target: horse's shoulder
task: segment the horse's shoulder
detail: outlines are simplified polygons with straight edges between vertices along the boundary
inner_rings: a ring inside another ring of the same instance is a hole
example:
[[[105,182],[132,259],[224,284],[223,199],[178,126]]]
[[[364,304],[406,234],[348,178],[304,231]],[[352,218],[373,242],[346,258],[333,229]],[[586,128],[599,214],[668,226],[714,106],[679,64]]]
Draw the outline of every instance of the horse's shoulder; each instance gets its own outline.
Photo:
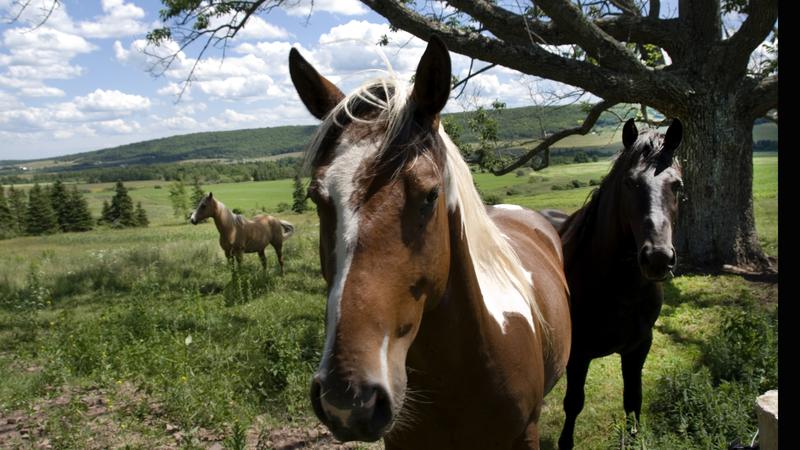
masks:
[[[539,235],[552,239],[558,240],[558,234],[556,229],[546,217],[539,212],[517,205],[502,205],[487,206],[487,211],[490,217],[499,227],[504,228],[510,227],[515,228],[521,227],[526,233],[532,229]]]

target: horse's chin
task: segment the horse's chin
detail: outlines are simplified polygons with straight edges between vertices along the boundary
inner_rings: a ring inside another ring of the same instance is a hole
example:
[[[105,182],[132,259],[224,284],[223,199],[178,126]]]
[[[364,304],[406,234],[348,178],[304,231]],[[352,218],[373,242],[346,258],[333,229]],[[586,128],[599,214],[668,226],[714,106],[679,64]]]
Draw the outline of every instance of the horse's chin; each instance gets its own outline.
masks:
[[[640,267],[641,274],[647,281],[654,282],[663,282],[668,280],[673,277],[672,271],[668,270],[661,272],[655,272],[655,273],[644,267]]]

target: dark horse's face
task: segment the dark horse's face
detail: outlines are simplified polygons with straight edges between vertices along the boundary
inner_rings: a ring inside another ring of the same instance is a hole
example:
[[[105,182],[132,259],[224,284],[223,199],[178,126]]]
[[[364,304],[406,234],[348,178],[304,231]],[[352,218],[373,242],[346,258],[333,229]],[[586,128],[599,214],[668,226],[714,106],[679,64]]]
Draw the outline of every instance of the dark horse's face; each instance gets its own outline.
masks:
[[[198,205],[195,211],[191,214],[190,218],[190,222],[195,225],[201,221],[213,216],[215,212],[216,206],[216,202],[213,198],[212,192],[210,193],[202,199]]]
[[[407,109],[380,109],[373,102],[354,97],[347,98],[293,49],[289,60],[290,74],[300,97],[311,113],[323,121],[322,140],[311,146],[313,156],[309,195],[316,205],[320,223],[320,256],[322,272],[328,286],[326,317],[326,340],[320,367],[311,384],[310,397],[315,414],[339,440],[375,441],[393,427],[406,398],[406,357],[418,331],[426,305],[441,297],[446,287],[450,259],[448,214],[438,118],[450,92],[450,58],[442,42],[433,38],[420,62],[411,94],[403,93],[403,84],[393,84],[392,99],[408,97]],[[410,116],[391,140],[386,137],[391,127],[376,119],[383,111],[408,111]],[[389,91],[375,85],[364,95],[388,103]]]
[[[682,139],[682,125],[676,118],[664,134],[649,130],[640,134],[632,118],[625,125],[623,131],[623,143],[625,147],[622,157],[630,158],[626,171],[621,174],[620,201],[621,219],[630,229],[636,243],[638,264],[642,274],[647,280],[662,281],[670,275],[677,262],[677,257],[672,242],[673,226],[677,218],[680,193],[683,184],[680,165],[673,156]]]

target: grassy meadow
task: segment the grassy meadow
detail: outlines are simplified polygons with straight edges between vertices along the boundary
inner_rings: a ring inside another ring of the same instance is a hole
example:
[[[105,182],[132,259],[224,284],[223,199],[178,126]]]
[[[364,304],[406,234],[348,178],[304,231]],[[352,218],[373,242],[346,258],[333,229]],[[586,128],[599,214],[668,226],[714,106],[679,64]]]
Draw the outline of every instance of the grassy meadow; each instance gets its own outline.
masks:
[[[166,182],[127,182],[133,202],[141,201],[152,222],[148,229],[106,230],[0,240],[0,398],[0,448],[220,448],[296,448],[288,445],[329,445],[333,443],[316,422],[307,399],[308,382],[319,361],[324,338],[324,282],[319,273],[317,214],[275,213],[279,203],[291,203],[292,180],[206,185],[222,202],[250,214],[264,210],[296,224],[296,234],[285,243],[286,276],[280,277],[274,253],[267,249],[269,272],[262,275],[256,256],[247,254],[242,272],[233,277],[217,243],[217,232],[211,222],[193,226],[172,215]],[[593,361],[586,386],[586,404],[576,427],[576,448],[721,448],[734,439],[749,443],[756,429],[748,416],[753,404],[752,392],[774,387],[777,345],[777,284],[748,281],[738,276],[686,275],[665,283],[666,301],[655,331],[655,340],[644,370],[643,425],[635,440],[624,432],[619,356]],[[485,196],[533,208],[578,209],[593,187],[553,190],[552,186],[600,179],[610,169],[608,160],[496,177],[488,174],[475,174],[476,183]],[[754,200],[759,238],[769,254],[777,257],[777,154],[758,154],[754,159]],[[564,378],[548,396],[541,422],[542,448],[554,450],[563,419],[561,407],[565,384]],[[79,185],[88,195],[94,216],[112,195],[112,184]],[[380,443],[352,448],[381,448]]]

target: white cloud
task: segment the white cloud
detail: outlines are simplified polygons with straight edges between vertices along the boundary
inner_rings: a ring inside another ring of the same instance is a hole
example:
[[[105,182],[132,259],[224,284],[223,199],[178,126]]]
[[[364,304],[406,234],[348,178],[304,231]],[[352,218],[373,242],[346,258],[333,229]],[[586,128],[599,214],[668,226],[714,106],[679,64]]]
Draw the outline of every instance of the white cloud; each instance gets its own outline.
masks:
[[[76,127],[65,129],[60,129],[53,132],[53,136],[57,139],[63,140],[68,139],[75,137],[81,136],[86,137],[92,137],[96,136],[96,131],[92,128],[85,124]]]
[[[34,30],[15,28],[7,30],[3,33],[3,45],[10,53],[0,55],[0,65],[8,66],[8,75],[13,77],[26,78],[51,79],[55,78],[60,79],[74,78],[83,72],[81,67],[69,65],[69,61],[76,56],[94,51],[96,47],[78,35],[71,34],[51,28],[42,27]]]
[[[200,131],[206,128],[193,117],[182,115],[163,118],[156,116],[150,119],[156,118],[153,122],[168,130],[176,131],[180,130],[181,131],[187,130]]]
[[[272,40],[288,38],[290,34],[286,29],[269,23],[260,17],[256,16],[251,16],[243,28],[238,31],[234,39],[239,40]],[[233,14],[223,16],[215,17],[210,21],[209,28],[216,28],[220,26],[228,24],[234,18]]]
[[[15,27],[4,30],[2,40],[3,50],[0,50],[0,70],[6,69],[0,73],[0,85],[18,90],[18,94],[27,97],[41,97],[64,96],[64,90],[46,85],[43,80],[54,79],[72,79],[85,74],[84,67],[71,64],[71,60],[77,56],[95,51],[96,47],[80,36],[70,31],[72,24],[62,7],[52,16],[56,19],[38,28]],[[33,3],[29,8],[35,7]]]
[[[75,33],[75,28],[73,22],[67,13],[66,8],[63,2],[55,2],[52,0],[34,0],[21,2],[12,0],[0,0],[0,12],[4,13],[1,19],[5,22],[9,22],[11,18],[16,18],[22,28],[41,26],[69,33]]]
[[[148,25],[140,19],[145,18],[145,13],[143,9],[131,3],[126,3],[122,0],[102,0],[102,8],[105,15],[97,17],[92,21],[81,21],[78,27],[81,35],[92,38],[103,38],[120,37],[144,34],[148,29]]]
[[[75,98],[75,104],[78,110],[86,112],[104,112],[127,113],[149,109],[151,103],[148,98],[137,95],[128,94],[115,90],[109,90],[97,89],[85,96]]]
[[[42,85],[43,86],[32,87],[28,87],[20,89],[20,95],[27,97],[62,97],[66,95],[64,91],[58,88],[51,87]]]
[[[320,12],[326,12],[339,15],[352,16],[365,15],[369,10],[356,0],[314,0],[312,10],[312,2],[309,0],[295,4],[291,4],[283,7],[290,16],[308,16],[313,13]]]
[[[94,125],[99,128],[108,131],[118,134],[126,134],[138,131],[141,127],[139,123],[135,121],[125,121],[121,119],[110,120],[97,122]]]

